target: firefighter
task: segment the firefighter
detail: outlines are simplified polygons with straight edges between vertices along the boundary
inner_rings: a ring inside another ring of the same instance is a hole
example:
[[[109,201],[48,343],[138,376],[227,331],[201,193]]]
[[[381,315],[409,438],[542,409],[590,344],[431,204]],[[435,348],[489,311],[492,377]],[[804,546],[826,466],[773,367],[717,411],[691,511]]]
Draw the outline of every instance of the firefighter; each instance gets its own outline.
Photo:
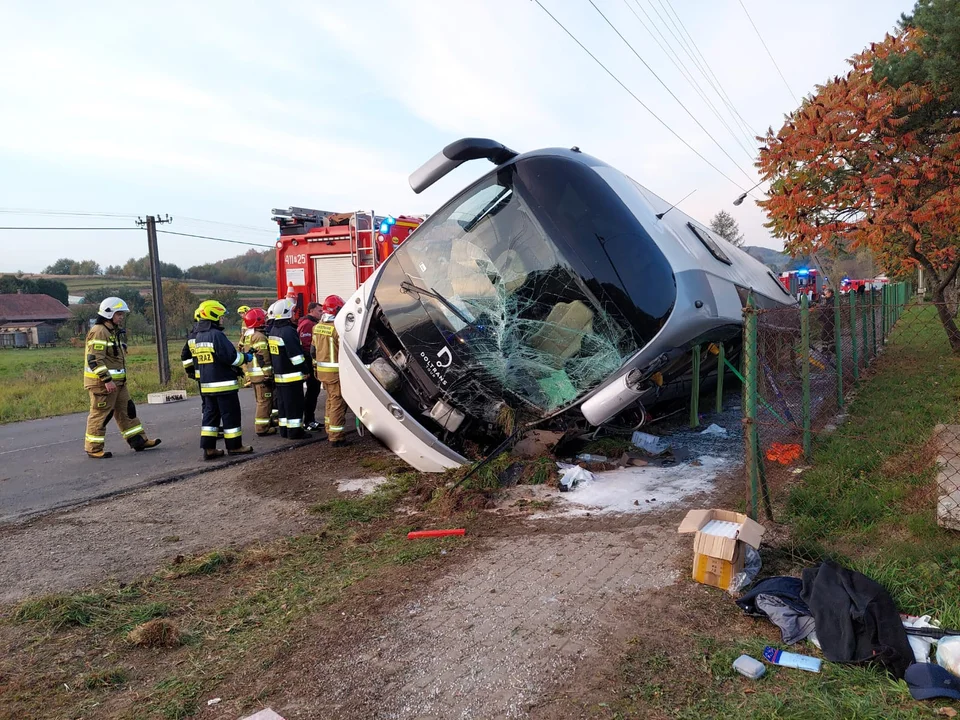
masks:
[[[181,351],[181,359],[186,375],[197,383],[198,393],[200,390],[200,380],[197,366],[195,360],[195,340],[200,320],[200,307],[195,310],[194,317],[195,323],[189,332],[187,338]],[[206,414],[205,407],[207,403],[207,397],[200,391],[202,415]],[[222,422],[218,428],[218,433],[217,437],[220,439],[224,438]]]
[[[85,437],[85,450],[89,457],[96,459],[112,458],[112,453],[104,451],[106,428],[111,418],[115,419],[123,437],[136,452],[155,447],[161,443],[160,439],[148,439],[142,425],[136,416],[136,409],[126,386],[125,347],[122,343],[122,323],[129,309],[126,303],[119,297],[107,297],[100,303],[97,320],[86,336],[86,364],[84,368],[84,387],[90,394],[90,406]]]
[[[331,295],[326,297],[322,305],[320,321],[314,327],[311,353],[314,359],[315,377],[321,381],[326,394],[325,424],[328,441],[333,446],[340,446],[346,444],[343,435],[345,428],[346,405],[340,391],[339,366],[339,336],[333,324],[334,319],[345,303],[341,296]]]
[[[268,338],[279,408],[279,435],[291,439],[302,439],[311,436],[304,432],[302,419],[304,398],[303,385],[309,365],[302,349],[295,325],[292,320],[295,304],[288,299],[282,299],[273,305],[275,319]]]
[[[320,429],[320,424],[316,422],[316,410],[318,398],[321,390],[321,384],[313,372],[309,372],[306,382],[306,387],[304,401],[304,416],[303,420],[305,429],[309,431],[315,431]],[[305,357],[312,357],[311,347],[314,327],[320,319],[322,312],[321,303],[312,302],[308,304],[307,313],[298,321],[297,330]]]
[[[242,444],[241,411],[239,397],[241,364],[252,360],[251,356],[239,352],[227,338],[219,321],[227,312],[222,304],[214,300],[207,300],[199,305],[198,314],[200,318],[194,342],[195,361],[199,375],[201,393],[206,399],[203,410],[200,445],[204,452],[204,459],[209,460],[223,456],[224,452],[216,448],[218,428],[222,421],[224,441],[228,454],[235,455],[253,453],[253,448]]]
[[[238,351],[242,352],[247,340],[250,330],[243,320],[246,313],[250,310],[250,306],[242,305],[237,308],[238,317],[241,319],[240,326],[240,337],[236,347]],[[249,369],[249,365],[243,365],[244,374],[243,387],[251,387],[251,379],[245,375]]]
[[[266,323],[263,330],[263,334],[267,335],[269,343],[269,336],[272,330],[275,319],[274,311],[278,300],[266,307]],[[274,427],[279,426],[279,396],[274,385],[274,390],[272,393],[272,403],[271,420]]]
[[[254,356],[245,376],[253,383],[256,401],[255,429],[258,436],[274,435],[278,431],[272,425],[272,412],[275,387],[267,336],[263,332],[267,319],[265,311],[259,308],[249,309],[243,319],[245,325],[249,330],[245,344],[241,351]]]

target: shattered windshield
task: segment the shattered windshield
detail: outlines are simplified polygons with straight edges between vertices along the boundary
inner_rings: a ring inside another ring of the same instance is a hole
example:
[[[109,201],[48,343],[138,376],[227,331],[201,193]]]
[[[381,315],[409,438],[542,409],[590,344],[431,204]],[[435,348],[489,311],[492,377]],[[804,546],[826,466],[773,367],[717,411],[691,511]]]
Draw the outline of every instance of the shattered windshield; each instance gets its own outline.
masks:
[[[601,282],[620,275],[604,244],[614,247],[639,239],[616,231],[603,237],[590,230],[588,248],[562,250],[543,226],[549,219],[512,167],[486,178],[432,217],[394,253],[406,276],[402,291],[417,298],[461,363],[483,375],[492,375],[507,391],[543,412],[550,412],[570,403],[614,373],[642,344],[640,335],[617,303],[631,304],[621,282]]]

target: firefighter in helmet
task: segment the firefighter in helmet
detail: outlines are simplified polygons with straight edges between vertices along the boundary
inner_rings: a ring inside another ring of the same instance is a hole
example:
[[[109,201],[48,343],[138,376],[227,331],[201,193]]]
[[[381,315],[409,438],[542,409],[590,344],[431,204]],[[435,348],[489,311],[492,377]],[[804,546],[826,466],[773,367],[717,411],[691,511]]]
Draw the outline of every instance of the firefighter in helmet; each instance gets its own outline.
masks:
[[[346,406],[340,391],[339,366],[339,336],[333,324],[334,319],[345,303],[341,296],[331,295],[324,299],[321,310],[321,320],[314,326],[311,352],[314,362],[315,376],[321,382],[326,393],[325,423],[328,440],[333,447],[345,444],[343,437],[345,426]]]
[[[247,367],[246,378],[253,384],[256,402],[255,430],[258,436],[274,435],[278,431],[272,425],[272,411],[275,386],[267,336],[264,331],[267,320],[266,312],[258,307],[247,311],[243,318],[244,323],[248,330],[242,352],[252,356],[253,360]]]
[[[239,398],[241,364],[252,361],[252,356],[239,352],[227,338],[220,323],[227,310],[216,300],[206,300],[198,308],[199,321],[194,342],[195,360],[199,376],[201,393],[204,397],[200,445],[204,452],[204,459],[213,459],[223,456],[223,451],[216,448],[218,429],[222,422],[224,442],[229,455],[247,454],[253,452],[253,447],[242,445],[241,410]]]
[[[136,452],[155,447],[161,443],[160,439],[148,439],[142,425],[136,416],[136,409],[126,385],[125,350],[122,337],[123,320],[130,309],[120,297],[107,297],[100,303],[97,320],[86,336],[86,363],[84,369],[84,387],[90,394],[90,406],[85,437],[85,450],[89,457],[96,459],[111,458],[113,453],[104,451],[106,428],[111,418],[115,419],[123,437]]]
[[[310,437],[310,433],[305,433],[302,420],[304,400],[303,385],[309,365],[303,351],[293,319],[294,303],[288,299],[277,300],[273,307],[274,322],[268,337],[268,342],[273,370],[279,409],[279,435],[291,439],[301,439]]]

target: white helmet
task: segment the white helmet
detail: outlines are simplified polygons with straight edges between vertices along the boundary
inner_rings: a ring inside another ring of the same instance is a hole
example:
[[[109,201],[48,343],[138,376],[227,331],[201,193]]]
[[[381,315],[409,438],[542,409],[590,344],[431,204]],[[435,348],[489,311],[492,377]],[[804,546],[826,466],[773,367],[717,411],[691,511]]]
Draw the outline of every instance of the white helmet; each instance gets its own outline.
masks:
[[[274,318],[279,320],[286,319],[292,319],[295,303],[288,299],[280,299],[273,306]]]
[[[100,304],[98,314],[105,319],[112,319],[116,312],[130,313],[129,308],[123,299],[113,296],[104,299]]]
[[[268,320],[273,320],[276,318],[275,311],[276,306],[278,301],[276,301],[268,307],[266,311],[266,315]]]

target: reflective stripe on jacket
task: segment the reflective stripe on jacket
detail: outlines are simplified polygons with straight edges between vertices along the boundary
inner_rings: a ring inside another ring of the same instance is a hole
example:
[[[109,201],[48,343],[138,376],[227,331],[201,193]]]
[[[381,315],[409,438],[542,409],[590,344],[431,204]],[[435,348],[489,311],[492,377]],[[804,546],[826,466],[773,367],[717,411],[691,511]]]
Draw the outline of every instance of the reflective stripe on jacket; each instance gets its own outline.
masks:
[[[125,354],[119,337],[118,328],[108,321],[100,319],[88,332],[85,343],[84,388],[92,390],[102,390],[104,383],[111,381],[118,383],[125,382]]]
[[[316,377],[322,381],[324,377],[333,378],[333,374],[339,372],[339,336],[332,322],[322,322],[315,324],[313,332],[313,345],[312,354],[314,358]]]
[[[193,343],[194,357],[199,373],[200,389],[203,394],[221,393],[239,390],[240,384],[238,370],[244,361],[244,355],[237,350],[220,328],[209,321],[201,321],[197,326],[197,332]]]
[[[290,320],[276,320],[268,337],[268,344],[274,376],[277,383],[296,382],[306,380],[306,371],[309,367],[301,345],[296,328]]]

